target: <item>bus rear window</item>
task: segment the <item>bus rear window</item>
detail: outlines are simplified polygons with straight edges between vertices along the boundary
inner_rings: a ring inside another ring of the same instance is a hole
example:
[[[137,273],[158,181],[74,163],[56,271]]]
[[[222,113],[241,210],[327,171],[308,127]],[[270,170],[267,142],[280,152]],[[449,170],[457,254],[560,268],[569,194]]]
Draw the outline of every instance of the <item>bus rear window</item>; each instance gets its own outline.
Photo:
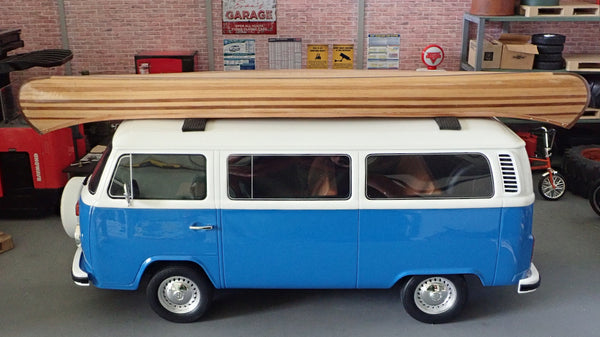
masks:
[[[490,166],[486,158],[480,154],[382,154],[367,156],[367,198],[372,199],[394,199],[427,198],[489,198],[493,196],[493,186]]]
[[[112,149],[112,144],[109,144],[102,155],[94,170],[89,178],[88,183],[88,189],[91,194],[95,194],[97,190],[102,173],[104,170],[108,158]]]

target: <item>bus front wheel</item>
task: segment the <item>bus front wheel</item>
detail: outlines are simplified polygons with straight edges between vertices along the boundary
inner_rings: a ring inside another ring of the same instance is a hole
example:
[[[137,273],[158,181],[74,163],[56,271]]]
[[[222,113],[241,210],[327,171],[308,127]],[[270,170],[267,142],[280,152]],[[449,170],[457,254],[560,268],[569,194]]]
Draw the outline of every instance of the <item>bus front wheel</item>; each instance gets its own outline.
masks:
[[[146,289],[146,295],[150,306],[159,316],[170,321],[180,323],[187,323],[196,321],[205,313],[212,299],[212,285],[205,275],[198,271],[192,268],[184,266],[166,267],[154,275],[150,280]]]

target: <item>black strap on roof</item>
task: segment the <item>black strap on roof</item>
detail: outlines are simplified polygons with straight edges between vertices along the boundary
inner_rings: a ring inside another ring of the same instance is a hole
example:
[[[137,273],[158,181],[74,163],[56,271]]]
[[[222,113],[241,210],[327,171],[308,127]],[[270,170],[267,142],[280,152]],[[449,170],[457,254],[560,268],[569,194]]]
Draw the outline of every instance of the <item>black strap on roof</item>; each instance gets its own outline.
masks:
[[[457,117],[435,117],[434,119],[438,125],[441,131],[442,130],[461,130],[461,126],[460,122]]]
[[[205,130],[207,119],[199,118],[187,118],[189,119],[185,119],[182,128],[183,133],[184,132],[197,131],[205,131]]]

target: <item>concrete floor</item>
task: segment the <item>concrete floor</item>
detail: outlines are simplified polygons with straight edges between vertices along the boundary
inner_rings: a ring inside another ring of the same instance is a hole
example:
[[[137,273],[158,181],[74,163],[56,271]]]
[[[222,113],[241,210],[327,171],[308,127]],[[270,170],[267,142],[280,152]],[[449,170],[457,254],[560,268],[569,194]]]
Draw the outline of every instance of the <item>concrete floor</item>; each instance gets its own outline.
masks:
[[[15,248],[0,255],[0,336],[8,336],[212,336],[362,336],[530,336],[600,336],[600,297],[597,283],[600,278],[600,219],[583,198],[568,193],[559,201],[551,202],[538,199],[535,208],[534,229],[536,240],[534,260],[542,276],[542,285],[534,294],[516,295],[516,287],[484,288],[470,282],[470,298],[463,313],[456,322],[440,325],[429,325],[418,322],[404,312],[397,289],[358,291],[227,291],[218,293],[208,313],[201,321],[190,324],[174,324],[159,318],[148,306],[143,292],[116,291],[77,287],[70,280],[70,266],[75,248],[73,242],[63,231],[58,217],[22,220],[0,219],[0,231],[12,234]]]

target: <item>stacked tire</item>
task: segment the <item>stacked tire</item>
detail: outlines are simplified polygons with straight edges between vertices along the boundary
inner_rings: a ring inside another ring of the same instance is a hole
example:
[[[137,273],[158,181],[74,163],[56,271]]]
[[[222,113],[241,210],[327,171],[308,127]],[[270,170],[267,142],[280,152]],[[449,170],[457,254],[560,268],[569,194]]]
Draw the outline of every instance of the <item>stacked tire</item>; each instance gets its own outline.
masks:
[[[572,193],[588,198],[591,189],[600,182],[600,145],[578,145],[565,150],[563,157],[563,163],[562,172],[565,176],[569,185],[569,189]]]
[[[563,35],[557,34],[534,34],[532,37],[532,43],[537,46],[539,54],[535,56],[533,68],[543,70],[555,70],[564,69],[565,65],[562,53],[564,49],[564,44],[567,38]]]

